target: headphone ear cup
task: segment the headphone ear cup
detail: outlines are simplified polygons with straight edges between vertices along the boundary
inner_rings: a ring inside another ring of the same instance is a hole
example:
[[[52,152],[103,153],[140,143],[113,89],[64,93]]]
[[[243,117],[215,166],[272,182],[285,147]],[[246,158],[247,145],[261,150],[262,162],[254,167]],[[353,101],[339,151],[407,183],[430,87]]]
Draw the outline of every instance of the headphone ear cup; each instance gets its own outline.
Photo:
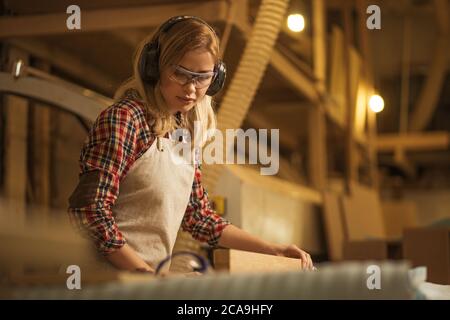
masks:
[[[139,69],[140,75],[143,81],[150,84],[154,84],[158,81],[159,75],[159,57],[157,45],[152,42],[147,44],[144,49],[141,56],[139,63]]]
[[[216,66],[215,68],[216,74],[212,82],[207,90],[206,95],[213,96],[219,92],[223,87],[225,83],[226,77],[226,65],[223,61],[219,61]]]

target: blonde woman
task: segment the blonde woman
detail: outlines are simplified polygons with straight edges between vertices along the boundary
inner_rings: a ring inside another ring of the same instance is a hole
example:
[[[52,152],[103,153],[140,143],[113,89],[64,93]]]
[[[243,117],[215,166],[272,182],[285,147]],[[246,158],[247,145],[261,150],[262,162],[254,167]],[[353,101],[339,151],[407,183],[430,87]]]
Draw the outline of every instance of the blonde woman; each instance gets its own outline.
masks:
[[[194,121],[200,123],[204,133],[215,128],[215,119],[211,97],[223,88],[226,72],[224,63],[219,60],[219,40],[213,29],[200,18],[189,16],[176,16],[163,23],[153,35],[138,47],[134,60],[133,76],[118,89],[115,97],[116,103],[102,112],[94,123],[80,156],[81,173],[78,185],[69,200],[69,215],[73,223],[94,241],[98,250],[111,265],[118,269],[129,270],[154,271],[158,263],[171,254],[180,225],[196,239],[212,246],[219,246],[268,254],[299,258],[303,268],[313,268],[312,261],[308,254],[294,245],[282,245],[269,243],[247,233],[231,224],[213,211],[208,201],[208,195],[201,183],[201,166],[197,163],[174,163],[174,146],[182,141],[174,141],[172,132],[182,127],[193,135]],[[205,135],[200,140],[205,143]]]

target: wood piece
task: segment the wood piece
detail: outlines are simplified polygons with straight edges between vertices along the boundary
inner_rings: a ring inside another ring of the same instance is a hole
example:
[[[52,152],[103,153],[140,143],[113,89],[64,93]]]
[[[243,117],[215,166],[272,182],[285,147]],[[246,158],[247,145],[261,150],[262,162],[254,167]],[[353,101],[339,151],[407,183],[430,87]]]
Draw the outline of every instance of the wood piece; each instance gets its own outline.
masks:
[[[354,131],[355,113],[355,96],[353,93],[354,74],[352,72],[352,49],[351,49],[353,37],[353,25],[351,15],[351,11],[352,5],[348,2],[344,2],[342,7],[344,22],[344,45],[343,47],[344,57],[345,91],[346,122],[346,180],[348,185],[353,181],[358,181],[358,157],[354,137],[355,135]]]
[[[316,102],[319,100],[318,92],[314,83],[309,79],[301,72],[289,61],[276,49],[274,49],[270,61],[271,65],[298,91],[308,99],[311,101]]]
[[[51,111],[49,106],[41,103],[34,103],[32,111],[32,127],[33,131],[31,145],[31,152],[30,157],[32,157],[31,163],[33,164],[32,173],[32,187],[33,193],[32,198],[32,202],[36,207],[34,214],[38,214],[40,218],[46,221],[50,219],[49,213],[50,199],[50,141],[51,137],[50,130],[50,119]],[[50,65],[41,61],[37,62],[37,67],[47,72],[50,72]]]
[[[214,264],[217,271],[226,271],[232,273],[236,273],[249,272],[253,273],[268,272],[295,271],[301,271],[301,261],[298,259],[289,258],[263,254],[256,253],[237,250],[222,249],[214,250]]]
[[[5,144],[5,189],[5,194],[7,201],[8,207],[3,209],[0,218],[4,218],[8,221],[8,217],[14,221],[19,225],[24,225],[26,217],[26,208],[27,172],[27,154],[28,118],[29,104],[28,100],[17,96],[10,95],[6,95],[5,98],[6,119],[5,132],[6,139]],[[10,48],[9,53],[9,60],[11,65],[17,59],[21,59],[26,63],[28,60],[28,55],[22,50],[15,48]]]
[[[142,27],[157,26],[169,17],[179,12],[183,12],[186,15],[195,15],[203,17],[206,21],[224,21],[226,18],[226,11],[227,3],[224,1],[210,1],[198,3],[198,2],[140,6],[129,6],[120,8],[89,10],[82,10],[81,26],[81,30],[72,32],[86,32],[110,30],[122,28],[135,28]],[[9,37],[30,36],[58,34],[68,32],[68,30],[65,22],[69,15],[65,13],[54,13],[49,14],[5,17],[0,18],[0,38]]]
[[[343,199],[343,205],[345,221],[345,227],[347,231],[349,241],[360,240],[366,240],[370,238],[381,239],[385,239],[386,237],[380,201],[377,192],[373,189],[367,187],[356,183],[350,183],[351,196],[345,196]]]
[[[450,134],[444,131],[437,131],[433,132],[400,134],[386,134],[378,135],[377,140],[377,148],[378,152],[394,151],[399,148],[404,150],[419,151],[432,150],[447,149],[450,143]]]
[[[320,92],[325,92],[326,88],[326,83],[325,85],[326,77],[326,23],[326,5],[324,0],[317,0],[312,2],[312,9],[313,17],[312,21],[313,25],[313,38],[314,68],[314,76],[318,79],[318,83],[317,87]]]
[[[344,226],[344,221],[342,211],[342,207],[339,195],[337,193],[329,192],[325,192],[323,197],[324,201],[323,209],[324,219],[324,224],[327,241],[328,256],[331,261],[338,261],[342,260],[343,256],[343,246],[346,238]]]
[[[418,225],[417,208],[414,202],[404,200],[396,201],[382,201],[382,209],[386,234],[387,238],[401,238],[403,233],[404,229],[409,228],[417,227]]]
[[[311,108],[308,112],[308,155],[309,167],[310,181],[313,187],[318,190],[324,190],[326,186],[327,174],[326,136],[326,130],[325,113],[322,106],[318,104],[315,108]]]
[[[448,52],[450,47],[450,43],[448,40],[450,30],[449,27],[449,19],[448,15],[449,9],[448,1],[444,0],[434,0],[435,12],[437,24],[439,28],[437,35],[435,51],[428,70],[428,74],[424,85],[417,100],[410,122],[411,124],[409,129],[412,131],[421,131],[425,129],[431,120],[434,112],[438,104],[441,91],[444,87],[445,78],[447,73],[448,65]]]
[[[231,165],[226,168],[243,181],[251,185],[262,186],[274,192],[278,192],[294,198],[315,204],[322,204],[322,196],[319,191],[309,187],[285,181],[276,177],[270,176],[261,176],[257,170],[249,169],[241,165]]]
[[[113,77],[100,70],[95,66],[80,60],[80,58],[64,50],[54,46],[49,46],[35,40],[30,39],[26,41],[14,39],[12,40],[7,40],[7,42],[40,58],[63,70],[78,79],[91,84],[105,92],[112,92],[117,84]]]
[[[346,112],[345,107],[346,103],[345,88],[344,56],[344,37],[341,29],[337,27],[333,27],[331,35],[331,46],[330,50],[334,53],[331,55],[330,76],[330,87],[329,91],[331,96],[335,102],[334,104],[330,105],[330,107],[334,107],[336,113],[335,118],[337,118],[339,123],[344,124]]]

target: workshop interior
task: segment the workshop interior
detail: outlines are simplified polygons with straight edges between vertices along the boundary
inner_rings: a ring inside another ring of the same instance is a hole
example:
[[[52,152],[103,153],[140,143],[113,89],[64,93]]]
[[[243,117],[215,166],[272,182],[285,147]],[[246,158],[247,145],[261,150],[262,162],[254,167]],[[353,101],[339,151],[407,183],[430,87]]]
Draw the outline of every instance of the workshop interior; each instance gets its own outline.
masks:
[[[61,1],[1,0],[0,5],[0,255],[0,299],[202,299],[450,299],[450,0],[186,0],[93,0]],[[223,89],[213,97],[218,130],[239,129],[248,134],[243,148],[233,148],[241,162],[203,165],[203,179],[213,210],[240,228],[269,242],[294,244],[311,254],[316,270],[302,270],[297,259],[210,246],[197,241],[180,228],[170,261],[172,274],[162,277],[135,272],[82,268],[91,259],[89,242],[75,231],[67,215],[68,200],[78,182],[80,151],[98,114],[113,104],[115,90],[133,73],[132,58],[136,46],[168,18],[180,15],[198,16],[213,28],[220,40],[220,54],[228,69]],[[260,154],[271,154],[270,161],[251,161],[256,148]],[[270,144],[263,146],[260,132],[268,132]],[[270,166],[276,170],[270,174],[261,173]],[[194,272],[198,276],[182,276]]]

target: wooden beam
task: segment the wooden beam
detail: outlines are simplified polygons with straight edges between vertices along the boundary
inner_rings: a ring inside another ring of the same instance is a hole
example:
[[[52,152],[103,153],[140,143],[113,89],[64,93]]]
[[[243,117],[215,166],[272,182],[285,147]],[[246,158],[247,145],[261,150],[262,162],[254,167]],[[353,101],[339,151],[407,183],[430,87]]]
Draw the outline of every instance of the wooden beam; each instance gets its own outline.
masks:
[[[36,103],[32,105],[31,113],[32,117],[32,129],[33,131],[31,144],[30,148],[31,152],[30,157],[32,157],[32,188],[33,192],[32,197],[32,203],[36,206],[33,214],[38,215],[40,220],[47,222],[50,218],[49,214],[50,200],[50,173],[51,169],[50,158],[50,141],[51,137],[50,130],[51,125],[50,122],[51,111],[49,106],[40,103]],[[38,60],[36,67],[44,71],[49,72],[51,68],[49,64]]]
[[[447,71],[448,61],[448,52],[450,45],[447,37],[442,36],[437,39],[435,52],[430,65],[428,75],[424,85],[421,90],[420,94],[414,107],[413,113],[411,117],[409,130],[413,131],[421,131],[425,129],[431,120],[434,112],[438,104],[439,97],[442,89]]]
[[[307,98],[311,101],[316,102],[319,100],[319,95],[315,84],[296,68],[292,63],[282,56],[282,54],[275,48],[271,56],[270,63],[296,90]]]
[[[318,81],[317,86],[318,90],[322,93],[324,93],[326,88],[325,82],[326,78],[326,10],[326,5],[323,0],[316,0],[312,2],[312,11],[313,17],[312,21],[313,25],[313,46],[314,68],[314,75]]]
[[[386,134],[378,135],[377,140],[377,148],[378,152],[394,151],[398,148],[405,150],[416,151],[437,150],[441,149],[444,150],[448,148],[450,140],[450,134],[447,132],[441,132],[437,131],[435,132],[400,134],[401,135],[393,134]]]
[[[120,30],[115,30],[111,32],[112,35],[128,45],[134,49],[148,34],[145,32],[140,30],[132,29],[118,29]]]
[[[313,188],[303,185],[286,181],[275,176],[262,176],[258,170],[248,169],[240,165],[229,165],[227,167],[229,171],[238,176],[246,183],[260,187],[263,186],[272,192],[282,193],[286,195],[305,202],[321,205],[323,200],[322,195],[319,191]]]
[[[429,123],[438,104],[440,94],[443,87],[448,67],[448,53],[450,46],[448,39],[449,31],[449,20],[448,16],[449,8],[447,0],[434,0],[436,18],[439,29],[434,55],[430,64],[427,78],[418,98],[410,122],[411,123],[410,130],[413,131],[421,131],[425,129]]]
[[[5,145],[5,194],[9,207],[2,210],[2,218],[5,218],[4,213],[8,217],[6,221],[14,222],[19,226],[23,226],[26,221],[26,195],[28,176],[27,161],[28,151],[27,153],[28,119],[29,104],[28,100],[17,96],[9,95],[4,95],[6,115],[5,134],[6,138]],[[27,53],[16,48],[9,48],[9,59],[11,64],[16,59],[21,59],[26,63],[28,59]]]
[[[319,106],[309,109],[308,118],[308,160],[309,176],[311,185],[318,190],[325,190],[327,182],[327,166],[326,143],[326,133],[325,112],[320,104]]]
[[[351,3],[345,2],[342,8],[344,20],[344,61],[345,83],[345,97],[347,114],[346,112],[346,178],[348,187],[351,181],[358,181],[358,160],[354,137],[355,102],[352,90],[351,65],[351,48],[353,36],[353,26],[351,16]]]
[[[376,115],[377,114],[367,109],[367,102],[372,93],[374,80],[372,60],[372,56],[371,43],[369,35],[369,31],[366,26],[366,18],[367,20],[366,9],[369,4],[369,0],[356,0],[356,9],[358,13],[359,40],[361,49],[362,67],[362,71],[365,88],[364,105],[366,109],[367,129],[367,148],[368,154],[371,185],[377,191],[379,187],[378,170],[378,163],[376,147],[377,134]]]
[[[226,17],[228,2],[221,0],[216,1],[181,3],[158,5],[134,6],[110,9],[86,10],[81,11],[81,30],[68,30],[66,26],[66,20],[69,15],[65,13],[5,17],[0,18],[0,38],[5,38],[29,36],[51,35],[53,34],[89,32],[110,30],[124,28],[133,28],[153,26],[157,26],[168,18],[176,13],[181,12],[186,15],[193,15],[200,16],[208,21],[224,21]]]
[[[413,163],[407,158],[405,150],[399,147],[395,150],[394,155],[394,161],[398,167],[400,167],[406,175],[410,178],[415,178],[416,174],[416,169]]]
[[[38,101],[58,107],[93,122],[104,108],[112,104],[112,100],[102,96],[95,94],[88,90],[76,86],[68,87],[60,83],[56,83],[33,77],[23,77],[15,79],[8,73],[0,72],[0,92],[12,93],[16,95],[38,100]]]
[[[246,120],[250,126],[257,128],[267,129],[273,127],[269,119],[264,116],[260,111],[250,110],[248,116],[247,114]],[[280,132],[280,146],[286,147],[290,150],[296,150],[298,147],[298,141],[293,135]]]
[[[21,49],[26,51],[30,54],[35,56],[63,70],[73,76],[100,89],[105,93],[113,93],[117,81],[112,77],[107,75],[104,71],[99,69],[76,56],[66,51],[53,46],[49,46],[36,40],[29,40],[25,41],[19,40],[11,40],[7,42]]]
[[[330,51],[334,53],[330,56],[330,78],[329,93],[331,97],[332,103],[328,103],[330,108],[327,108],[331,117],[344,128],[346,120],[346,100],[345,87],[346,83],[345,79],[344,60],[344,36],[342,30],[334,25],[331,34],[331,40]]]

